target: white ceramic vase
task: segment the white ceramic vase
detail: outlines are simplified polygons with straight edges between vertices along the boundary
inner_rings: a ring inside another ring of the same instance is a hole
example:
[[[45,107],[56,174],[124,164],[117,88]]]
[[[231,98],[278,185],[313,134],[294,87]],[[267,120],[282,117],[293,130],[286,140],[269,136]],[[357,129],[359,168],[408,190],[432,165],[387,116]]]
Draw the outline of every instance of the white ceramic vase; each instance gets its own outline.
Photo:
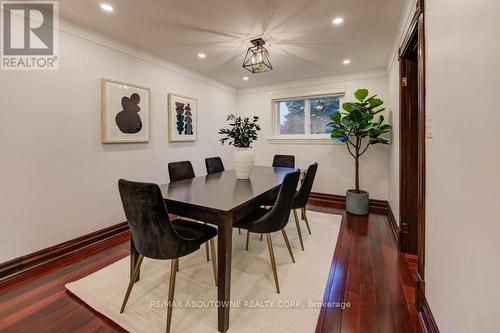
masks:
[[[251,174],[252,168],[254,166],[255,158],[254,152],[252,148],[236,148],[233,155],[234,161],[234,167],[237,179],[249,179]]]

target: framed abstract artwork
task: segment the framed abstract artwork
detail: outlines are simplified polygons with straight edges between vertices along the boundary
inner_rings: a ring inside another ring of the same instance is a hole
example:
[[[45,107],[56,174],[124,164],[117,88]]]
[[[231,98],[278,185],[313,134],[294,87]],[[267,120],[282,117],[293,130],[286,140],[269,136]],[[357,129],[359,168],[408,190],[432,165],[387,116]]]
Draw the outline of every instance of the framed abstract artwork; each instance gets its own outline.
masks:
[[[192,98],[176,95],[172,93],[168,95],[168,120],[169,142],[196,141],[197,137],[197,100]]]
[[[132,143],[149,142],[150,138],[149,120],[150,106],[150,89],[127,83],[106,79],[102,79],[102,108],[101,113],[102,125],[102,143]]]

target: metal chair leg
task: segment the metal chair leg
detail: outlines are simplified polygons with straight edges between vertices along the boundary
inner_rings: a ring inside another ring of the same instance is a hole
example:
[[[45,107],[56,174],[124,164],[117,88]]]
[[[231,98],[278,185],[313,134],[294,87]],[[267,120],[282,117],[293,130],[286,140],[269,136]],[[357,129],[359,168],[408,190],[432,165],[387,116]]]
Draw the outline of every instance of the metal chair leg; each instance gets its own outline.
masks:
[[[295,261],[291,247],[285,230],[283,228],[281,231],[287,247],[293,263],[295,263]]]
[[[280,292],[279,284],[278,280],[276,264],[275,259],[272,242],[270,234],[266,234],[266,235],[268,246],[273,272],[276,288],[278,295]]]
[[[247,229],[246,244],[246,251],[248,251],[249,247],[249,239],[250,233]]]
[[[209,258],[209,245],[207,241],[205,244],[206,253],[206,257],[207,263],[210,259]]]
[[[306,224],[307,230],[308,228],[308,232],[311,236],[311,230],[309,225],[305,207],[303,207],[302,210],[303,217]]]
[[[261,234],[260,237],[260,241],[264,240],[263,239],[263,234]]]
[[[205,245],[206,253],[206,259],[208,263],[209,260],[209,246],[208,242],[205,243],[206,247]],[[208,225],[206,224],[208,223],[204,222],[205,225]]]
[[[213,271],[214,275],[215,285],[216,287],[218,285],[217,272],[216,253],[215,246],[215,242],[213,237],[211,240],[210,238],[210,244],[212,260]]]
[[[298,233],[300,243],[301,247],[301,248],[304,252],[304,248],[302,235],[301,230],[297,213],[295,209],[293,209],[294,216]]]
[[[168,297],[167,312],[166,333],[170,333],[171,324],[173,299],[174,295],[175,286],[176,274],[178,267],[178,258],[174,259],[172,259],[171,266],[170,275],[169,290]]]
[[[120,313],[123,313],[127,302],[138,274],[140,270],[140,267],[142,263],[144,257],[143,255],[139,255],[134,271],[129,283],[120,311]]]

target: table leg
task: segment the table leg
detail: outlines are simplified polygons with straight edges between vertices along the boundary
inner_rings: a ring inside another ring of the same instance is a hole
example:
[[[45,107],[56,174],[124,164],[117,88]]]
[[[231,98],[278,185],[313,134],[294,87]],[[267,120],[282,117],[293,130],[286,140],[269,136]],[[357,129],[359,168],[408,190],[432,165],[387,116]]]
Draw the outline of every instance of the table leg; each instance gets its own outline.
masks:
[[[132,278],[135,267],[136,264],[139,257],[139,253],[136,248],[133,241],[132,236],[130,239],[130,277]],[[135,281],[135,282],[139,281],[140,277],[140,270]]]
[[[222,222],[218,227],[218,254],[218,299],[219,303],[218,312],[218,330],[221,332],[225,332],[229,329],[230,299],[231,269],[232,243],[232,231],[233,219],[232,215],[227,215],[222,217]]]

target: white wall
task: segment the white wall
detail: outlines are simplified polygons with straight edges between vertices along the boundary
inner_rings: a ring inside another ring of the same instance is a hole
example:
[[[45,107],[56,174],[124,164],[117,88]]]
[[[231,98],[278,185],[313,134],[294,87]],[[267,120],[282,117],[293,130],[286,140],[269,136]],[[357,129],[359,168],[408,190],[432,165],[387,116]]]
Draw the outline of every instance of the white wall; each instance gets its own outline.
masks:
[[[436,0],[426,2],[425,17],[426,39],[426,111],[433,137],[426,140],[426,275],[426,297],[441,332],[461,333],[466,332],[498,332],[500,301],[500,267],[497,263],[500,250],[500,202],[499,198],[500,178],[498,172],[500,168],[500,133],[498,126],[500,119],[497,97],[500,92],[500,25],[498,21],[500,2],[489,0],[468,1]],[[398,219],[399,195],[399,150],[396,142],[390,155],[391,172],[389,193],[391,206]],[[389,90],[392,106],[394,123],[399,123],[399,87],[397,58],[389,66]],[[403,23],[401,33],[406,30]],[[401,42],[401,34],[396,44]]]
[[[257,115],[261,118],[262,129],[259,140],[254,144],[257,164],[270,165],[275,154],[295,154],[297,167],[304,168],[314,161],[319,163],[318,173],[313,190],[317,192],[345,195],[345,190],[354,187],[354,160],[349,154],[344,144],[337,143],[331,144],[281,144],[269,143],[267,138],[273,137],[271,99],[281,95],[296,95],[313,94],[319,91],[336,91],[340,89],[347,90],[350,100],[355,98],[351,95],[359,88],[368,88],[372,94],[378,94],[387,104],[389,95],[387,90],[388,86],[386,72],[380,72],[364,73],[287,82],[270,86],[254,88],[240,89],[238,94],[237,107],[238,113],[246,116]],[[370,148],[361,159],[360,182],[362,188],[370,192],[371,198],[387,200],[389,184],[389,146],[378,145]]]
[[[400,104],[400,99],[399,94],[400,90],[398,52],[400,46],[411,23],[416,7],[416,0],[405,0],[405,6],[402,12],[398,29],[396,34],[392,52],[387,64],[389,101],[390,105],[389,110],[389,119],[393,125],[392,138],[392,144],[390,148],[389,177],[388,201],[397,223],[399,226],[400,213],[399,209],[400,193],[400,157],[400,143],[399,139],[400,135]]]
[[[399,219],[400,183],[399,176],[400,172],[399,157],[400,144],[399,139],[400,132],[399,128],[400,124],[399,99],[399,69],[397,55],[394,54],[389,72],[388,73],[388,86],[389,94],[390,112],[389,119],[393,125],[392,138],[392,144],[390,148],[389,175],[389,179],[388,200],[392,211],[396,221],[399,225]]]
[[[204,157],[220,155],[230,165],[229,149],[219,146],[217,131],[224,124],[225,116],[235,110],[236,100],[235,90],[172,65],[154,61],[146,61],[101,44],[118,45],[69,27],[68,29],[100,42],[94,42],[62,31],[60,37],[60,69],[56,71],[0,71],[0,217],[0,262],[5,261],[98,230],[125,220],[117,188],[117,180],[121,178],[162,183],[167,182],[167,162],[188,159],[194,162],[196,174],[205,173]],[[147,144],[101,144],[100,129],[100,80],[104,77],[132,83],[151,88],[151,141]],[[166,100],[169,92],[198,98],[198,141],[194,143],[168,143]]]
[[[500,243],[500,146],[500,114],[498,99],[500,92],[500,25],[498,17],[500,2],[492,0],[460,1],[449,0],[426,1],[426,110],[428,119],[432,119],[431,128],[434,138],[427,140],[426,281],[427,298],[441,332],[498,332],[500,325],[500,267],[499,263]]]

